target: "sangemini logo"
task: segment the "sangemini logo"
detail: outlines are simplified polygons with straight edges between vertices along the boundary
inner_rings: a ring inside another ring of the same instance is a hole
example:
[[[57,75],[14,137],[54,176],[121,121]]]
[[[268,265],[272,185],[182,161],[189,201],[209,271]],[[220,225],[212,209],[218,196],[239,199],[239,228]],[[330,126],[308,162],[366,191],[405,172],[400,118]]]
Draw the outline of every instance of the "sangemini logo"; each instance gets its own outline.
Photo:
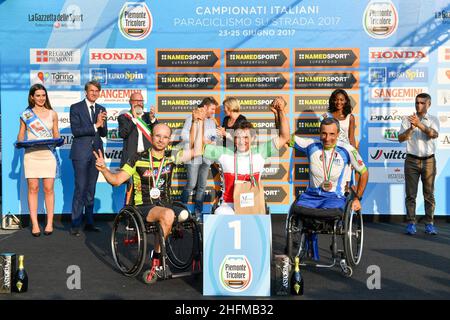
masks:
[[[369,36],[376,39],[383,39],[388,38],[393,35],[396,31],[398,26],[398,14],[396,8],[393,3],[389,0],[372,0],[368,4],[364,13],[362,22],[364,29]]]
[[[153,19],[148,7],[144,2],[126,2],[123,6],[119,14],[118,21],[118,26],[121,33],[124,37],[130,40],[136,41],[145,39],[150,33],[152,29]]]

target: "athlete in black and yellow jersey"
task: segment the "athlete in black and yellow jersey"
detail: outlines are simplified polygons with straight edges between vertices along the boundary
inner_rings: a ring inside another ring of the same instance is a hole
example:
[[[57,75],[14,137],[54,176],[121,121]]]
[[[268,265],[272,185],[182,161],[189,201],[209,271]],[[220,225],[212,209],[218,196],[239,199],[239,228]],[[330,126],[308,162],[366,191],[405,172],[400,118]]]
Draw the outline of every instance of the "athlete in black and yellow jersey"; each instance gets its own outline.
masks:
[[[108,183],[114,186],[118,186],[127,181],[132,177],[134,190],[134,205],[142,212],[147,222],[159,222],[164,233],[164,237],[167,239],[175,219],[182,221],[188,217],[188,213],[184,208],[172,205],[170,194],[172,176],[176,163],[181,163],[191,158],[195,154],[201,154],[201,143],[197,148],[183,152],[179,152],[175,157],[168,154],[166,149],[170,142],[171,130],[167,125],[159,123],[153,128],[152,135],[152,148],[142,153],[135,154],[123,165],[120,171],[116,173],[112,173],[106,166],[103,156],[100,150],[94,153],[96,157],[96,167],[103,175]],[[160,247],[159,243],[155,242],[155,247],[152,259],[152,268],[149,277],[156,277],[156,270],[160,265]],[[194,137],[196,133],[194,127],[191,133]],[[202,130],[198,130],[200,135]]]

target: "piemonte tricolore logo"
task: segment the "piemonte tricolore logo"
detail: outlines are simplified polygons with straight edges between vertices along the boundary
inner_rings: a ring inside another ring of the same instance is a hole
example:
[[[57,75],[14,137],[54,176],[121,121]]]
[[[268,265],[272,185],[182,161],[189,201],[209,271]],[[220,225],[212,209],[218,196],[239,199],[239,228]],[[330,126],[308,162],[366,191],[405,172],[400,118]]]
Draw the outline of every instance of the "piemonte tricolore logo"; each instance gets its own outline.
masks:
[[[123,6],[119,14],[118,21],[118,25],[119,29],[123,36],[130,40],[136,41],[145,39],[150,33],[152,29],[153,19],[150,11],[147,6],[144,2],[126,2]]]

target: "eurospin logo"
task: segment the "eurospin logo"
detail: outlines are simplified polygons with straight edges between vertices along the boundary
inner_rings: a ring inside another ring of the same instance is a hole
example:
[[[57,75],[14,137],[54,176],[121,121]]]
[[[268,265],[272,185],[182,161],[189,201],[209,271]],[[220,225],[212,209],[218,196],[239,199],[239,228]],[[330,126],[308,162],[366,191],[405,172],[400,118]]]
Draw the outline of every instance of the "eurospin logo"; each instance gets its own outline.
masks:
[[[396,31],[398,26],[398,15],[397,10],[392,1],[388,0],[371,0],[367,6],[364,13],[362,22],[365,32],[371,37],[377,39],[383,39],[388,38],[393,35]]]
[[[130,40],[136,41],[145,39],[150,33],[152,29],[153,19],[150,11],[147,6],[144,2],[126,2],[123,6],[119,14],[118,21],[118,26],[121,33],[124,37]]]
[[[411,82],[415,83],[418,82],[428,82],[428,68],[411,68],[403,71],[390,69],[386,67],[369,67],[369,82],[373,84],[379,83],[396,82],[408,83]]]
[[[90,80],[94,80],[104,85],[109,84],[113,85],[116,84],[131,84],[129,83],[138,84],[144,84],[146,79],[146,73],[145,69],[124,69],[124,70],[108,68],[90,68],[89,71]]]
[[[223,288],[231,292],[242,292],[246,290],[250,285],[253,279],[252,268],[249,261],[246,256],[242,255],[227,255],[222,262],[219,272],[219,276],[220,282]]]

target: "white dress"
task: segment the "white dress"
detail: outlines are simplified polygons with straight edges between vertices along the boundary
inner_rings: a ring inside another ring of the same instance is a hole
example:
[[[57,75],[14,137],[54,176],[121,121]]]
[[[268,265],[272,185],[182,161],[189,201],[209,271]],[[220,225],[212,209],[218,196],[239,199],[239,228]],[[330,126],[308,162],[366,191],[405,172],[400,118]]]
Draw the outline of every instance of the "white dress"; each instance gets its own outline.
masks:
[[[35,147],[25,148],[24,163],[25,178],[55,178],[56,174],[56,160],[53,154],[47,146],[39,146]],[[41,120],[50,131],[52,132],[51,128],[53,127],[53,118],[54,112],[50,111],[48,116],[44,118],[40,117]],[[40,139],[28,130],[27,126],[27,140],[35,140]]]

